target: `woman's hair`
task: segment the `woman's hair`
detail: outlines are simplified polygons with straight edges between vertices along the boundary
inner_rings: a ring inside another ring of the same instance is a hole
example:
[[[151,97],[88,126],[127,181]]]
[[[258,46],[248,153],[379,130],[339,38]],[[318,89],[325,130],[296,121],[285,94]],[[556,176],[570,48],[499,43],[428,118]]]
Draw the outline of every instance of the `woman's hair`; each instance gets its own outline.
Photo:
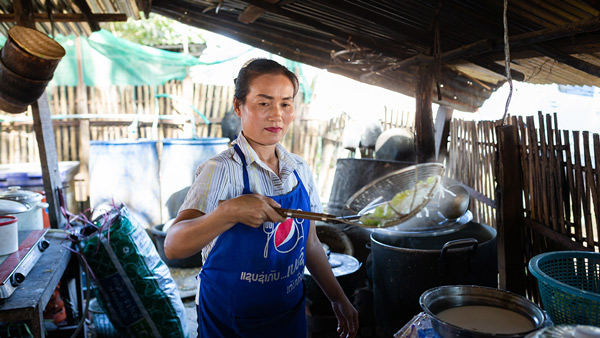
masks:
[[[238,76],[234,81],[235,87],[234,98],[238,100],[242,103],[245,103],[246,97],[250,89],[250,84],[253,79],[262,75],[278,75],[280,74],[286,76],[291,82],[294,88],[294,96],[298,93],[299,83],[297,76],[285,67],[275,61],[262,58],[256,58],[248,61],[240,70]]]

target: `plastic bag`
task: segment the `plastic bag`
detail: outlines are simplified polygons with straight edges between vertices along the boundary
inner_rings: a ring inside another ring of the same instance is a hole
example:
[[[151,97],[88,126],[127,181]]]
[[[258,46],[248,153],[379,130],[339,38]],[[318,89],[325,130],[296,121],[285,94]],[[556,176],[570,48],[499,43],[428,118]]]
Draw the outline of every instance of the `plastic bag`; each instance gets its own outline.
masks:
[[[106,312],[113,325],[121,334],[133,337],[188,337],[185,309],[180,297],[179,292],[167,266],[161,259],[151,239],[143,227],[132,221],[127,208],[122,205],[112,209],[94,220],[96,227],[91,234],[86,234],[83,241],[83,254],[91,270],[97,299]]]

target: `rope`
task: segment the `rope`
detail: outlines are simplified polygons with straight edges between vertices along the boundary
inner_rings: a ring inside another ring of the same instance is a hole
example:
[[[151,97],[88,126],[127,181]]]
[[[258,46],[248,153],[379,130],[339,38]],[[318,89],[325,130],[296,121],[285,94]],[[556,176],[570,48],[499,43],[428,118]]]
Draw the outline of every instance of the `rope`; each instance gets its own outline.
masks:
[[[508,4],[508,0],[504,0],[503,18],[504,38],[505,67],[507,80],[509,84],[509,94],[506,101],[504,114],[502,120],[502,125],[505,125],[509,106],[512,96],[513,90],[513,86],[511,74],[510,59],[510,51],[508,33],[507,12]]]

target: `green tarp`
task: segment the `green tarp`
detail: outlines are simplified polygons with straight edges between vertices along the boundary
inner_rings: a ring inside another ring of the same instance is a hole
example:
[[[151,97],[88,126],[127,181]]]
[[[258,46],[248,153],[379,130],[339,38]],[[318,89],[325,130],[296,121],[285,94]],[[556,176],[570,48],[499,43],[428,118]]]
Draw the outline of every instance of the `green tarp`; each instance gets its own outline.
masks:
[[[203,64],[195,57],[180,53],[166,51],[133,43],[124,39],[116,37],[106,30],[101,30],[91,34],[88,39],[84,37],[80,38],[82,51],[83,77],[86,86],[131,85],[158,85],[173,79],[184,79],[187,73],[187,67]],[[57,35],[54,39],[65,48],[66,54],[59,64],[50,85],[61,86],[59,85],[77,86],[76,36],[66,36]],[[6,38],[0,35],[0,44],[4,45]]]

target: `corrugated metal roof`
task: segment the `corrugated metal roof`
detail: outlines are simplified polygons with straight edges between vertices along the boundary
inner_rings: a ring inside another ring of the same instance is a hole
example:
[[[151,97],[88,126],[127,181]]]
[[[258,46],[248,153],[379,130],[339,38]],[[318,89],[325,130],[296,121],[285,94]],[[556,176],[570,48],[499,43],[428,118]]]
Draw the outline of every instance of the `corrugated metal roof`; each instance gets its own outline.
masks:
[[[415,76],[419,74],[418,67],[431,64],[437,46],[441,56],[439,79],[443,104],[466,111],[475,111],[493,91],[505,82],[503,40],[503,0],[457,0],[453,1],[425,0],[386,1],[382,0],[244,0],[87,0],[93,13],[124,13],[131,17],[139,18],[138,9],[144,8],[194,26],[216,32],[283,56],[359,80],[411,95],[414,90]],[[600,18],[600,2],[596,0],[509,0],[507,13],[508,31],[511,41],[511,66],[515,77],[531,83],[549,83],[600,86]],[[80,13],[75,0],[34,0],[34,10],[45,14],[50,4],[54,11],[62,13]],[[38,23],[39,30],[51,33],[53,29],[63,34],[90,34],[89,24],[57,23]],[[248,7],[261,8],[252,23],[243,23],[239,18],[241,13],[250,14]],[[13,13],[12,1],[0,0],[0,13]],[[0,24],[0,32],[5,32],[10,24]],[[435,44],[435,27],[438,27],[439,39]],[[458,56],[450,58],[448,52],[457,52]],[[469,53],[463,52],[475,43],[476,48],[471,48]]]

